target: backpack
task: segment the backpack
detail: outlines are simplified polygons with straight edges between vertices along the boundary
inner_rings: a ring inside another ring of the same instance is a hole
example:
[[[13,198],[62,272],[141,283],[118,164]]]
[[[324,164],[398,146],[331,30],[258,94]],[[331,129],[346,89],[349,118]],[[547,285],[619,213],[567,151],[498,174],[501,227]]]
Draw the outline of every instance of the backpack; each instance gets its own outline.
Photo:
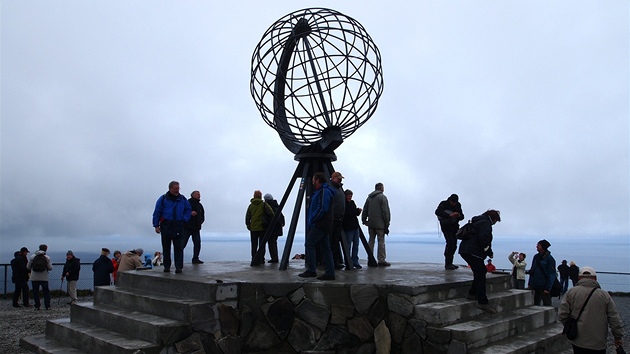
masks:
[[[477,233],[477,230],[473,223],[469,220],[466,224],[459,228],[459,229],[456,233],[456,238],[459,240],[467,240]]]
[[[37,254],[33,259],[32,263],[32,267],[31,267],[33,271],[40,272],[46,271],[48,268],[48,263],[47,259],[44,254]]]

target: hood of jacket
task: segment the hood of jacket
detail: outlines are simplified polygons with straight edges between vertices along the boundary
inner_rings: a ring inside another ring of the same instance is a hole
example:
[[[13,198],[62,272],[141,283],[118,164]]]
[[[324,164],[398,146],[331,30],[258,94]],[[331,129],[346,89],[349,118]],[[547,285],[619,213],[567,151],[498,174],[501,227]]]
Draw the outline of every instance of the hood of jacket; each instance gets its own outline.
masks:
[[[368,195],[368,198],[372,198],[378,195],[383,193],[383,191],[377,190],[376,190],[372,192]]]

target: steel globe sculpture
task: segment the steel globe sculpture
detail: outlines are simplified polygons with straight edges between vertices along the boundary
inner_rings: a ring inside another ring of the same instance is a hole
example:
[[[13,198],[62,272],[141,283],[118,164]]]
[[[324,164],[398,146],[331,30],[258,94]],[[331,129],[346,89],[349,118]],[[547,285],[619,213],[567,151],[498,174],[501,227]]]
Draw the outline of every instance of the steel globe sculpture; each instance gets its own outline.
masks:
[[[255,102],[265,122],[277,131],[286,147],[295,154],[320,151],[330,152],[351,135],[373,115],[383,90],[383,81],[380,52],[363,26],[352,18],[333,10],[320,8],[298,10],[278,20],[266,31],[253,54],[250,89]]]
[[[383,79],[380,52],[363,26],[352,18],[333,10],[322,8],[311,8],[293,12],[276,21],[265,33],[255,49],[252,57],[250,91],[263,120],[278,133],[285,147],[294,154],[299,163],[280,204],[278,211],[282,210],[297,178],[302,178],[279,269],[286,269],[304,195],[312,195],[310,179],[315,172],[322,171],[328,176],[333,172],[332,161],[336,160],[335,149],[369,119],[375,113],[383,88]],[[252,260],[252,267],[263,262],[264,246]],[[344,236],[342,239],[347,270],[352,268]],[[267,230],[273,230],[278,218],[274,217]],[[377,264],[372,255],[368,264]],[[363,245],[368,249],[367,243],[362,236]],[[269,231],[262,242],[267,243]]]

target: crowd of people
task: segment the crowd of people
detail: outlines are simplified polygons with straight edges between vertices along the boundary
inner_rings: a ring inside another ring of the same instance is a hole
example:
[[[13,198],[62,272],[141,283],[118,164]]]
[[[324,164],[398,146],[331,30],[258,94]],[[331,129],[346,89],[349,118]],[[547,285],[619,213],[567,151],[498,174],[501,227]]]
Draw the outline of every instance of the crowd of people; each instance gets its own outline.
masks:
[[[356,206],[351,189],[343,189],[343,175],[337,171],[328,179],[323,172],[314,173],[311,180],[313,188],[306,214],[307,232],[305,242],[305,253],[296,259],[304,259],[306,270],[298,275],[304,278],[316,277],[320,280],[334,280],[337,269],[361,269],[358,253],[362,235],[359,221],[368,228],[368,259],[375,261],[367,266],[387,267],[391,265],[386,259],[385,236],[389,234],[391,215],[383,183],[376,183],[374,190],[368,195],[362,209]],[[579,268],[575,263],[564,260],[556,268],[556,261],[549,250],[551,243],[543,238],[536,243],[536,251],[527,270],[527,254],[515,251],[509,254],[512,284],[515,289],[528,289],[534,292],[534,305],[552,306],[551,297],[557,282],[562,301],[558,314],[560,322],[565,323],[581,316],[588,320],[578,322],[579,331],[590,332],[571,341],[575,353],[605,352],[607,330],[610,325],[617,346],[622,346],[623,327],[614,303],[608,293],[600,290],[595,270],[590,267]],[[190,200],[179,194],[180,186],[177,181],[171,181],[166,193],[158,198],[153,214],[153,225],[155,232],[161,235],[162,251],[143,257],[144,251],[140,247],[126,252],[115,251],[113,258],[109,259],[110,249],[102,248],[100,257],[93,262],[94,286],[116,284],[116,272],[162,266],[164,272],[169,272],[173,263],[176,275],[183,272],[183,252],[191,237],[193,242],[192,264],[204,264],[199,258],[201,247],[200,231],[205,218],[200,192],[192,191]],[[445,240],[444,267],[447,271],[459,269],[453,262],[456,250],[474,274],[467,298],[477,301],[477,307],[487,313],[496,314],[497,310],[490,306],[486,291],[486,275],[497,270],[493,263],[492,236],[493,225],[501,221],[500,211],[491,209],[470,219],[474,232],[458,241],[459,222],[465,219],[457,193],[441,201],[435,211]],[[251,266],[257,266],[265,262],[265,246],[269,251],[269,263],[279,263],[277,240],[283,233],[285,219],[272,195],[256,189],[246,211],[245,224],[250,233],[251,245]],[[48,245],[42,244],[34,255],[28,258],[29,249],[23,247],[11,262],[15,287],[13,307],[30,307],[28,280],[32,282],[34,308],[40,310],[39,288],[43,291],[45,308],[50,310],[50,290],[48,286],[48,272],[52,270],[52,262],[46,253]],[[66,280],[69,305],[77,300],[76,285],[80,271],[80,261],[69,249],[60,279]],[[317,276],[317,265],[324,265],[324,274]],[[569,290],[569,279],[573,286]]]

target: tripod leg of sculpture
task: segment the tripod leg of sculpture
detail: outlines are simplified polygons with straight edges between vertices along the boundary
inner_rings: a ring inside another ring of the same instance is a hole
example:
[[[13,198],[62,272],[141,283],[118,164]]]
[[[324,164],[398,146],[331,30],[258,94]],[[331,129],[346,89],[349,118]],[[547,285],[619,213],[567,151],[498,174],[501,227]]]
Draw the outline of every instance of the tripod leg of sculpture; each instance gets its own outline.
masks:
[[[304,196],[306,189],[306,183],[309,183],[305,179],[307,175],[310,163],[305,161],[300,161],[289,186],[291,187],[298,176],[302,178],[291,220],[291,223],[289,228],[281,261],[278,270],[286,270],[287,268],[295,233]],[[289,188],[285,194],[284,198],[288,198]],[[302,168],[301,175],[298,175],[301,166]]]
[[[368,257],[368,266],[372,267],[376,267],[378,266],[378,262],[376,260],[373,255],[373,252],[369,245],[368,241],[367,241],[363,232],[361,228],[359,228],[359,235],[363,245],[367,253]]]

